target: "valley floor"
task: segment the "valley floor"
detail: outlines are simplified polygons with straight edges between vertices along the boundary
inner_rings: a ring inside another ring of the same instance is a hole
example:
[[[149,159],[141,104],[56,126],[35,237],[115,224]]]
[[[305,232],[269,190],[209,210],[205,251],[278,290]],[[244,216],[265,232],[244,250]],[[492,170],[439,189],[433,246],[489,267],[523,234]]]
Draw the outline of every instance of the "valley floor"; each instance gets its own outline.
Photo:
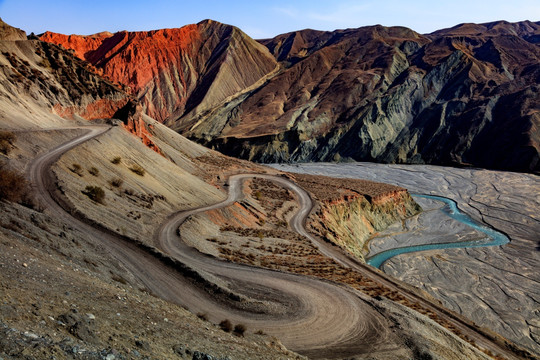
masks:
[[[508,235],[511,242],[504,246],[480,248],[433,250],[400,255],[385,262],[381,268],[386,273],[425,290],[442,301],[445,306],[464,315],[483,327],[491,329],[535,352],[540,354],[540,314],[538,307],[540,300],[540,216],[540,178],[534,175],[506,172],[470,169],[461,169],[421,165],[386,165],[366,163],[331,164],[320,163],[316,164],[274,165],[278,170],[339,177],[359,178],[396,184],[407,188],[412,193],[440,195],[455,200],[460,208],[476,220],[487,224]],[[392,247],[406,246],[412,244],[442,241],[446,238],[464,238],[478,236],[474,232],[460,225],[447,223],[445,217],[430,211],[432,215],[403,227],[397,225],[372,240],[370,250],[375,252]],[[425,200],[422,204],[427,210],[438,207]]]

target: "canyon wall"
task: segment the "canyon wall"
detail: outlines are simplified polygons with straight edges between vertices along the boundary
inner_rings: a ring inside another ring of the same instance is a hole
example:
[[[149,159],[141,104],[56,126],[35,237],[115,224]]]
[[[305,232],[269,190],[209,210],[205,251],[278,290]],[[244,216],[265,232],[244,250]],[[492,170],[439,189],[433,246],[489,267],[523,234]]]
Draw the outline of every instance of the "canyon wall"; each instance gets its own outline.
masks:
[[[540,77],[540,24],[526,21],[519,23],[464,24],[423,36],[407,28],[375,26],[327,32],[305,30],[282,35],[263,41],[285,69],[261,87],[209,115],[201,126],[184,133],[191,138],[227,154],[261,162],[295,162],[351,160],[390,163],[425,163],[458,166],[470,165],[491,168],[536,172],[540,171],[540,95],[539,81]],[[220,123],[220,127],[211,126]]]
[[[421,208],[412,198],[406,189],[391,185],[354,179],[329,179],[319,176],[294,174],[294,179],[303,187],[309,190],[317,203],[316,207],[309,217],[309,227],[314,233],[351,253],[356,257],[363,260],[366,253],[365,247],[369,238],[377,232],[386,229],[389,225],[403,220],[420,212]]]
[[[229,155],[259,162],[366,161],[385,163],[424,163],[455,166],[469,166],[540,173],[540,23],[527,21],[512,23],[501,21],[483,24],[464,24],[423,35],[403,27],[370,26],[361,28],[331,31],[301,30],[257,42],[235,27],[207,20],[180,28],[141,32],[102,33],[90,36],[64,35],[45,32],[40,39],[71,49],[110,79],[121,84],[142,101],[147,114],[193,140]]]

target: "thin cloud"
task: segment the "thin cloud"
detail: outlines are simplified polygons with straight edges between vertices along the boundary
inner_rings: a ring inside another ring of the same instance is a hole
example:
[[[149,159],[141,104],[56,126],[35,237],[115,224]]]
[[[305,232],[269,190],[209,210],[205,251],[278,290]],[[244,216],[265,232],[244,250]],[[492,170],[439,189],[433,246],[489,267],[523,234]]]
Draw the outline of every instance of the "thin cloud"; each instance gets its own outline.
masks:
[[[297,18],[299,14],[298,10],[292,7],[274,7],[273,10],[274,11],[282,15],[289,16],[287,17],[293,18]]]
[[[338,5],[333,11],[325,12],[309,12],[306,16],[310,19],[331,24],[341,24],[347,26],[356,24],[361,22],[372,9],[372,3],[356,4],[352,5],[347,3]]]
[[[277,34],[274,34],[261,28],[254,27],[250,26],[243,26],[241,30],[248,34],[251,38],[256,39],[265,39],[274,37]]]

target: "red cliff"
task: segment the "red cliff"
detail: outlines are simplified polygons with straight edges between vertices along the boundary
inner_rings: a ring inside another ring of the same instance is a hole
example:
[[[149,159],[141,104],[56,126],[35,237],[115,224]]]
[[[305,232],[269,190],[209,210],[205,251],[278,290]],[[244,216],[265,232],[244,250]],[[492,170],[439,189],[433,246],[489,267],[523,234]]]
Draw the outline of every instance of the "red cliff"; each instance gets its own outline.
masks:
[[[174,122],[185,114],[201,112],[219,104],[229,97],[251,86],[276,68],[277,62],[265,47],[250,38],[237,28],[208,20],[200,23],[175,29],[166,29],[144,32],[119,32],[114,34],[104,33],[89,36],[65,35],[50,33],[42,34],[41,39],[74,50],[76,55],[102,70],[104,75],[113,81],[129,86],[132,93],[141,99],[148,115],[160,121]]]

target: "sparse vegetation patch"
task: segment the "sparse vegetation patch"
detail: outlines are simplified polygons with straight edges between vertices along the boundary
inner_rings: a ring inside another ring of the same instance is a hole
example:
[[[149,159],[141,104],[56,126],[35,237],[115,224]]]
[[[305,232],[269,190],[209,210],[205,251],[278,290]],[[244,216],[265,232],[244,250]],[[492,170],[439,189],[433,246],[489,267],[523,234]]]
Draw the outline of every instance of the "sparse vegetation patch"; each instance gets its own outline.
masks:
[[[86,186],[85,190],[82,191],[85,195],[89,197],[92,201],[102,204],[104,203],[105,196],[105,192],[104,191],[101,187],[97,186]]]
[[[13,147],[14,142],[16,139],[16,137],[14,133],[10,131],[0,131],[0,153],[7,155],[9,154]]]
[[[130,169],[131,171],[140,176],[144,176],[146,170],[139,165],[137,164],[135,164],[130,167]]]

